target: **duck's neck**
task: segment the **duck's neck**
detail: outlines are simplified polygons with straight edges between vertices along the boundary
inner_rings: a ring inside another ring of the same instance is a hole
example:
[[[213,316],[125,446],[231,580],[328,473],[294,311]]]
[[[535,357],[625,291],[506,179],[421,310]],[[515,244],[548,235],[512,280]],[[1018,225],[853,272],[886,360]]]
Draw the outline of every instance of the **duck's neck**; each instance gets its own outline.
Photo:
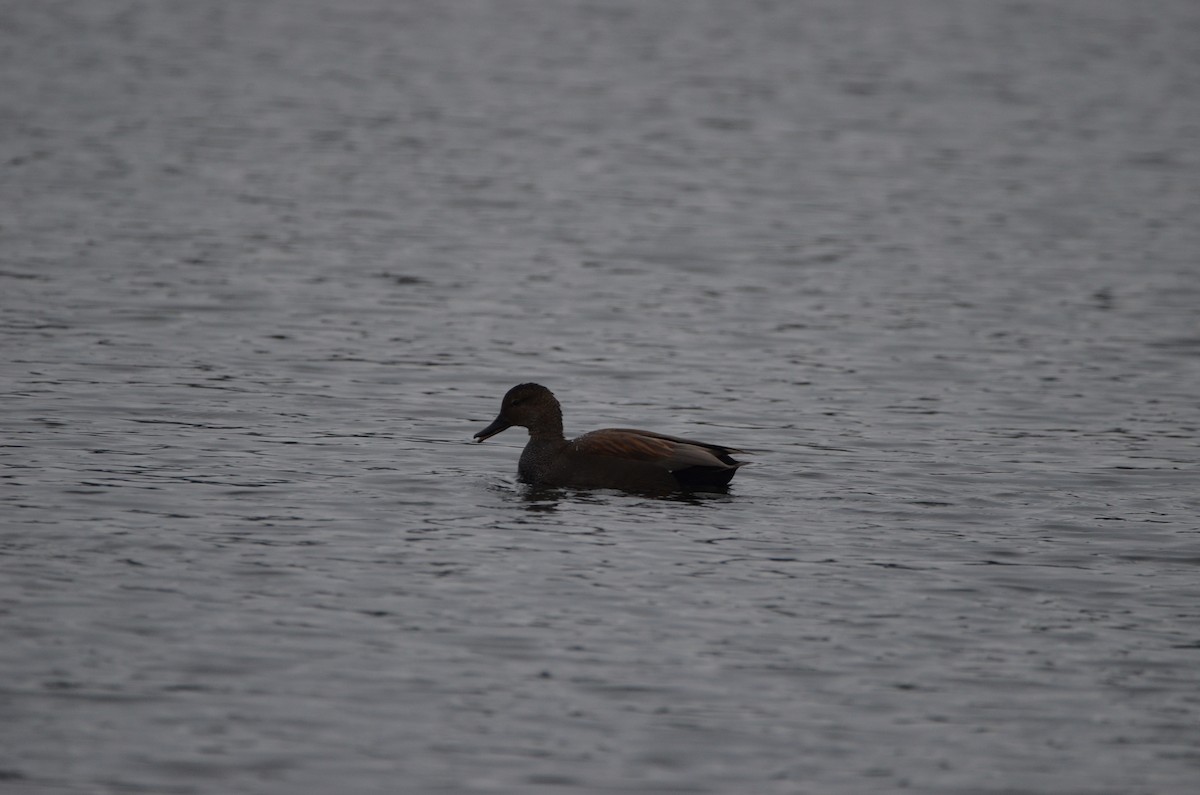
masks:
[[[528,427],[531,442],[542,444],[565,442],[561,409],[557,404],[538,417],[538,421]]]

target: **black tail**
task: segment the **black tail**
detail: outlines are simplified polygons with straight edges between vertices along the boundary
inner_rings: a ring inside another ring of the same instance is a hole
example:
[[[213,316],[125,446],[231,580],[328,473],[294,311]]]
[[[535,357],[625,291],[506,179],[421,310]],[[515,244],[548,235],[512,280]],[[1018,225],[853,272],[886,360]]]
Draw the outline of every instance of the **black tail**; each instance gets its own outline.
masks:
[[[735,465],[727,467],[703,466],[695,466],[677,470],[672,473],[681,486],[688,488],[723,487],[728,485],[737,470],[737,462]]]

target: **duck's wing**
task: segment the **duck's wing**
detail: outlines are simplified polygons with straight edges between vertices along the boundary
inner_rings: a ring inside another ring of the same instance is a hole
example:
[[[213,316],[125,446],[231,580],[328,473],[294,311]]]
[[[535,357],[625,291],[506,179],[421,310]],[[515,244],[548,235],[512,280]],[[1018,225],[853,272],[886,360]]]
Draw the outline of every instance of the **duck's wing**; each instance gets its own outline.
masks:
[[[736,469],[742,463],[732,458],[732,453],[741,452],[735,449],[688,439],[635,429],[612,428],[592,432],[575,439],[571,444],[582,454],[626,459],[656,464],[669,471],[674,472],[692,467],[714,467],[722,469]]]

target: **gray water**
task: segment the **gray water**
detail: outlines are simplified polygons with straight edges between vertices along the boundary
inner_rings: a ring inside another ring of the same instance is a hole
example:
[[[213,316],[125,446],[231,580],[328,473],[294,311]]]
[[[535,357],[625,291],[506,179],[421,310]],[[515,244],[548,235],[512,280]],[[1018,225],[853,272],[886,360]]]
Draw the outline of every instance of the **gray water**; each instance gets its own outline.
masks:
[[[23,1],[0,8],[0,340],[0,793],[107,793],[1193,793],[1200,767],[1200,4],[1179,2],[401,2],[373,0],[160,3]],[[534,379],[563,400],[568,432],[632,425],[752,450],[728,494],[663,500],[604,491],[531,493],[515,481],[522,429],[473,445],[508,386]]]

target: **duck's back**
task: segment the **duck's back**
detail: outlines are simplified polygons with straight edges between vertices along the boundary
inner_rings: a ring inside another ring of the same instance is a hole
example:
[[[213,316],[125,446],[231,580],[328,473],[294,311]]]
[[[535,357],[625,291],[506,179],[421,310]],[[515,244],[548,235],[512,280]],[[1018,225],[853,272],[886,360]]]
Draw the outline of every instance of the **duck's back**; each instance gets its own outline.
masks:
[[[654,490],[687,487],[728,485],[741,463],[733,459],[731,448],[636,429],[610,428],[588,433],[568,443],[556,457],[546,476],[560,485]]]

